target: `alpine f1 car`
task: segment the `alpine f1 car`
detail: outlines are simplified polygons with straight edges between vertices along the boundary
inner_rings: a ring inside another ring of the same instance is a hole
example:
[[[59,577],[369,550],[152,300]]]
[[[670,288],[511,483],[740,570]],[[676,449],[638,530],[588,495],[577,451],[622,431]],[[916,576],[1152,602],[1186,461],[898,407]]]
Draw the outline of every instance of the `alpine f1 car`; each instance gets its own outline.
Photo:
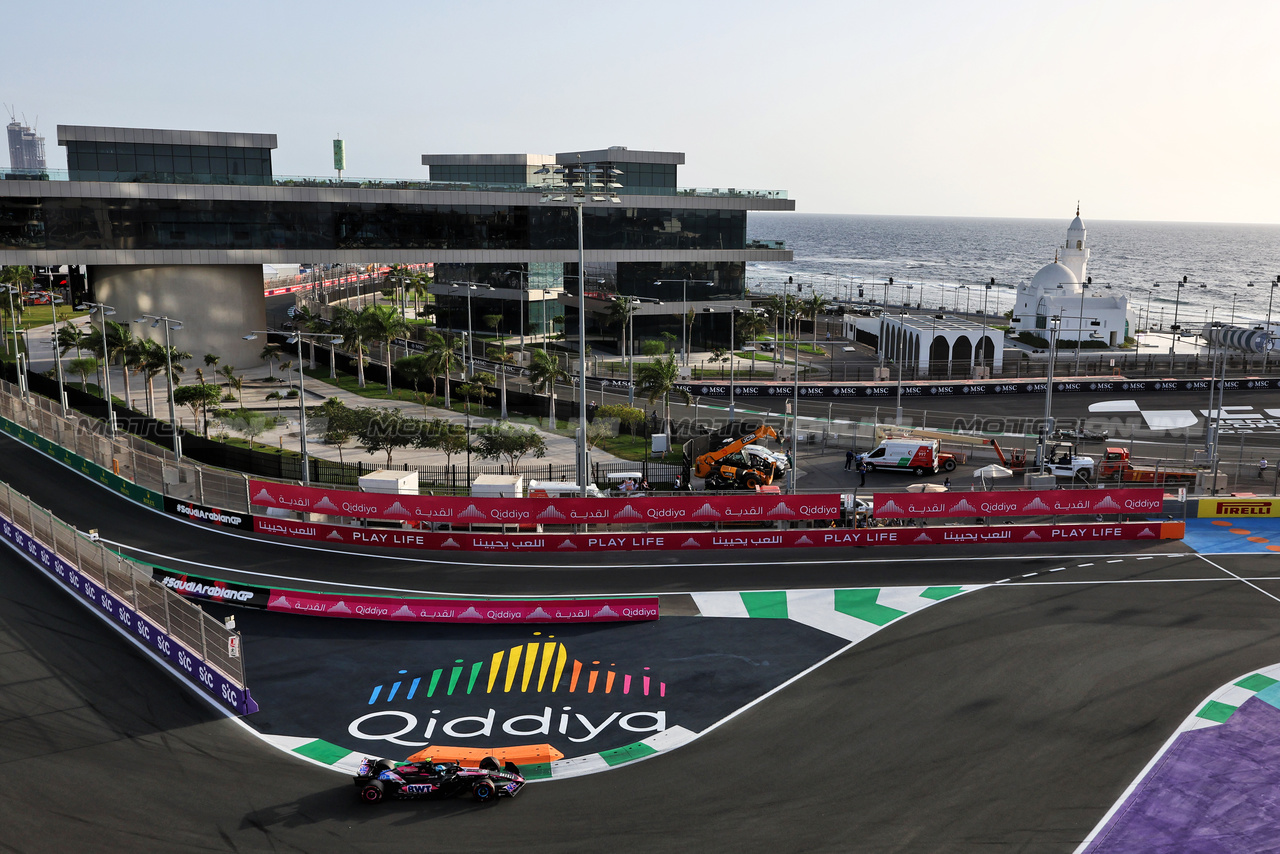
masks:
[[[484,757],[477,768],[464,767],[454,762],[434,762],[429,760],[399,764],[383,759],[364,758],[353,780],[363,803],[376,804],[387,798],[407,799],[427,797],[447,798],[465,794],[482,803],[496,802],[500,797],[515,797],[524,786],[526,781],[515,764],[508,761],[502,768],[494,757]]]

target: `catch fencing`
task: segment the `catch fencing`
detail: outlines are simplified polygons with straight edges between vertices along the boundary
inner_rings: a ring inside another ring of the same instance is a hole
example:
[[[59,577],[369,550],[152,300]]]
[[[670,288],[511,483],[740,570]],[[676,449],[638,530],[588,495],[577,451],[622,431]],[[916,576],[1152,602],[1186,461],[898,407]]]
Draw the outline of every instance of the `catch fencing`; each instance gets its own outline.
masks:
[[[134,634],[174,660],[200,687],[243,714],[249,711],[242,649],[239,635],[153,578],[150,569],[118,554],[65,523],[6,484],[0,482],[0,514],[10,523],[4,526],[4,536],[92,602],[104,608]],[[161,642],[156,631],[181,645],[177,648]],[[110,596],[90,593],[90,582]],[[57,564],[57,560],[71,567],[78,575]],[[112,606],[120,602],[127,611]],[[148,623],[135,619],[143,616]]]

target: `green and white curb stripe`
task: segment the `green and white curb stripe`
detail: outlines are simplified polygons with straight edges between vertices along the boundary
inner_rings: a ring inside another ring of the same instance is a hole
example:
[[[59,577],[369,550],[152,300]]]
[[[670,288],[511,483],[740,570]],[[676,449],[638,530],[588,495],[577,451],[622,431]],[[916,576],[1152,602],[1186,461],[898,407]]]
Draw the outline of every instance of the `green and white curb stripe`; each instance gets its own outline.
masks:
[[[895,621],[953,596],[979,589],[987,585],[830,589],[809,590],[695,593],[691,596],[703,617],[789,619],[855,643],[861,641]]]
[[[944,600],[990,585],[960,585],[952,586],[865,588],[695,593],[691,595],[703,618],[789,619],[846,640],[848,644],[699,733],[677,725],[630,745],[551,762],[521,766],[521,772],[531,781],[568,778],[601,772],[678,748],[715,729],[742,712],[789,685],[894,622]],[[353,776],[367,752],[356,752],[320,739],[257,733],[265,742],[305,760]]]
[[[1183,733],[1223,724],[1247,701],[1260,692],[1280,683],[1280,663],[1264,669],[1253,672],[1221,687],[1207,698],[1171,735],[1075,850],[1074,854],[1082,854],[1111,819],[1163,759],[1167,752]]]

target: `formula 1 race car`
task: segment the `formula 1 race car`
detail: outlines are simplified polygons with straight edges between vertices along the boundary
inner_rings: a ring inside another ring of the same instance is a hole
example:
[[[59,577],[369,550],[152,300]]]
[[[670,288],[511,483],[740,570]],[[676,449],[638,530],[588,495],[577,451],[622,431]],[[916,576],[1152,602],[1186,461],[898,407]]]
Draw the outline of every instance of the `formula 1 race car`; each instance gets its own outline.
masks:
[[[447,798],[469,793],[479,803],[493,803],[501,797],[514,797],[526,784],[515,763],[508,762],[501,768],[493,757],[485,757],[477,768],[466,768],[454,762],[433,762],[429,759],[419,762],[397,764],[388,760],[365,758],[353,780],[362,802],[375,805],[385,798],[407,799],[424,797]]]

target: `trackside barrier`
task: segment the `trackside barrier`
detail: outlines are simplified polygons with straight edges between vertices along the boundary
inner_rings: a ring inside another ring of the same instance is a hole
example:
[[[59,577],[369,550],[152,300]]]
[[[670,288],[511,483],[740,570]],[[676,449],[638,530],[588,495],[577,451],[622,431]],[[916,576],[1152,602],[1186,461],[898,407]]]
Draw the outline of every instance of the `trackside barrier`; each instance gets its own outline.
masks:
[[[251,505],[274,509],[334,516],[383,519],[401,522],[507,525],[638,524],[704,523],[711,522],[733,523],[835,519],[841,516],[840,494],[769,495],[748,493],[741,495],[694,495],[670,497],[536,498],[461,498],[356,492],[315,487],[298,486],[271,481],[250,480]]]
[[[1115,489],[1007,491],[991,492],[875,493],[873,497],[873,513],[876,518],[950,518],[1004,516],[1046,516],[1088,514],[1156,514],[1162,511],[1165,491],[1159,488],[1119,488]]]
[[[898,391],[897,383],[847,382],[803,382],[797,388],[790,383],[734,383],[734,397],[791,397],[796,394],[803,399],[894,399]],[[1047,383],[1042,379],[1025,379],[942,381],[915,380],[901,386],[902,398],[1033,394],[1044,395]],[[1054,393],[1087,393],[1194,392],[1209,391],[1210,379],[1131,379],[1120,377],[1114,379],[1098,380],[1094,379],[1054,381]],[[1223,387],[1228,390],[1263,390],[1280,388],[1280,378],[1244,377],[1227,379]],[[729,396],[729,383],[681,383],[674,386],[696,396]]]
[[[34,394],[23,398],[17,386],[0,379],[0,430],[41,451],[130,499],[163,510],[163,496],[248,513],[247,480],[242,474],[198,465],[185,458],[177,462],[170,451],[136,436],[120,432],[114,441],[107,436],[102,422],[71,410],[64,418],[56,401]]]
[[[779,531],[688,532],[506,535],[365,528],[255,517],[255,530],[265,534],[330,543],[446,551],[547,552],[611,551],[621,553],[637,551],[727,548],[946,545],[988,543],[1050,544],[1063,542],[1183,539],[1185,526],[1182,522],[1142,522],[1039,525],[940,526],[931,528],[819,528]]]
[[[0,533],[11,548],[28,558],[49,576],[90,606],[110,616],[117,630],[144,643],[174,664],[178,672],[219,704],[239,714],[251,714],[259,710],[245,683],[240,636],[151,578],[148,570],[88,539],[5,484],[0,484]]]
[[[1198,500],[1196,515],[1200,518],[1252,518],[1280,516],[1280,498],[1254,498],[1241,496],[1228,498],[1204,498]]]
[[[376,597],[276,589],[187,575],[156,567],[154,574],[156,581],[182,595],[197,599],[233,602],[241,606],[314,616],[416,622],[444,622],[470,624],[573,623],[655,620],[659,618],[659,600],[655,597],[618,597],[530,600],[436,599],[397,597]]]

